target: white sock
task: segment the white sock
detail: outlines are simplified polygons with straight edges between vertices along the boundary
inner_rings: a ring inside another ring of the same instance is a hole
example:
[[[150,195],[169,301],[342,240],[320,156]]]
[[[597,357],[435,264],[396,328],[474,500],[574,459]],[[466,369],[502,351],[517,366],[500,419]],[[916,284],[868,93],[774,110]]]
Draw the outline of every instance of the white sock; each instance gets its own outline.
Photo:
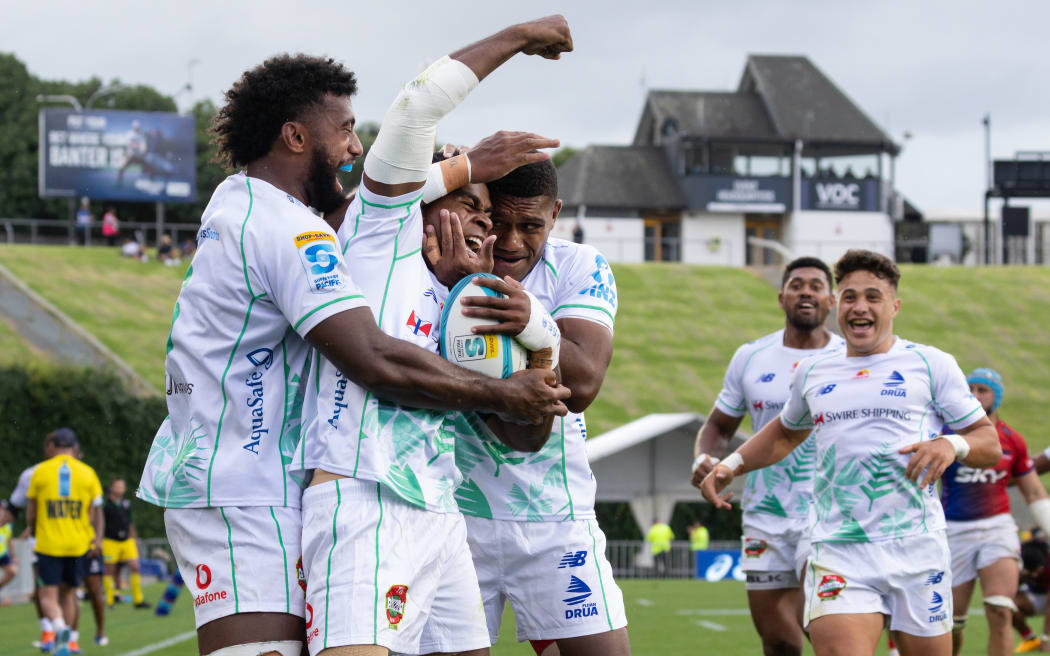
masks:
[[[53,632],[54,630],[53,625],[50,619],[45,617],[39,619],[39,624],[41,632]]]
[[[70,634],[70,641],[73,642],[78,642],[79,640],[79,631],[77,630],[72,630]]]
[[[59,617],[52,620],[55,632],[59,632],[66,628],[66,624],[63,618]]]

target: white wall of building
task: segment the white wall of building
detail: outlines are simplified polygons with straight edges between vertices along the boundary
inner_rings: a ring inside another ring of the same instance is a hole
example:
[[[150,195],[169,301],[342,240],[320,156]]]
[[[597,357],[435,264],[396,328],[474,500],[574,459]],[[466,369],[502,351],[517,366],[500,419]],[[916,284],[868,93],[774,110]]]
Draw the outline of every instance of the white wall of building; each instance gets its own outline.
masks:
[[[641,218],[621,217],[610,218],[586,216],[582,221],[584,232],[584,242],[597,248],[609,262],[626,263],[635,263],[644,261],[644,226]],[[563,214],[559,216],[550,234],[554,237],[571,241],[577,220],[575,216]]]
[[[863,248],[894,257],[894,223],[888,214],[875,212],[800,211],[787,214],[782,225],[782,243],[797,256],[815,256],[832,263],[851,248]]]
[[[745,265],[745,222],[742,214],[692,212],[682,215],[682,262],[690,264],[741,266]]]

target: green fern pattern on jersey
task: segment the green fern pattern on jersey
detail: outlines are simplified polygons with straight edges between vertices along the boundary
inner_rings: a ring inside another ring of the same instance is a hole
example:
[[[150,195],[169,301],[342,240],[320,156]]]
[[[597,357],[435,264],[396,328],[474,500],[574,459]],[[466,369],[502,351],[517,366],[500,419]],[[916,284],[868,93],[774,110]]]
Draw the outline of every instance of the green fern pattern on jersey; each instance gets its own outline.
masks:
[[[815,436],[810,435],[785,459],[783,472],[788,481],[789,492],[794,484],[808,481],[812,479],[816,462],[816,443]]]
[[[492,519],[492,512],[490,504],[478,485],[474,480],[468,478],[464,480],[455,492],[455,499],[461,511],[465,515]]]
[[[542,521],[542,514],[550,514],[552,510],[552,502],[542,496],[544,486],[538,486],[530,483],[528,494],[518,486],[514,484],[509,493],[510,499],[507,503],[508,508],[514,516],[525,515],[526,522]]]
[[[406,501],[421,507],[425,507],[425,497],[417,477],[411,468],[401,465],[395,465],[390,468],[383,482],[391,488]]]
[[[179,508],[188,506],[200,499],[201,494],[192,481],[199,483],[199,474],[205,471],[207,460],[200,442],[206,435],[202,426],[197,426],[183,440],[173,433],[157,435],[146,461],[152,465],[154,473],[151,482],[151,490],[143,487],[141,491],[147,501],[166,508]],[[170,427],[170,418],[164,422]]]
[[[854,506],[860,501],[861,496],[850,489],[860,485],[863,473],[861,468],[854,459],[847,460],[840,469],[836,470],[835,445],[830,445],[821,458],[820,467],[814,485],[814,494],[818,518],[825,522],[831,514],[834,507],[838,507],[843,516],[850,517]]]
[[[882,534],[891,537],[899,537],[908,533],[912,527],[912,523],[910,519],[906,519],[906,513],[898,509],[893,509],[893,516],[887,513],[882,516],[879,521],[879,529]]]
[[[308,380],[311,364],[313,358],[307,357],[301,371],[294,372],[285,366],[286,388],[285,417],[279,444],[282,464],[286,472],[294,459],[296,448],[299,443],[303,427],[302,411],[306,390],[304,382]],[[305,484],[302,475],[291,472],[290,477],[301,487]]]
[[[893,472],[895,463],[888,442],[880,445],[879,449],[864,460],[862,464],[864,468],[868,473],[868,480],[861,486],[861,490],[869,500],[868,511],[872,510],[874,502],[881,497],[894,492],[896,487]]]
[[[858,521],[852,518],[848,518],[831,537],[832,541],[855,542],[868,542],[869,538],[860,525]]]
[[[778,498],[772,494],[766,494],[761,501],[754,509],[754,511],[767,513],[786,518],[787,514]]]

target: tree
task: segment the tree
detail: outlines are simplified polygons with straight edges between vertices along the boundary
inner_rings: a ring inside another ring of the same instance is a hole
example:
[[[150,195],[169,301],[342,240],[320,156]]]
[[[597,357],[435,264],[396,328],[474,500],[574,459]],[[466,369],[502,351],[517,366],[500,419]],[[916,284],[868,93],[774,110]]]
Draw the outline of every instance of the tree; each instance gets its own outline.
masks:
[[[559,168],[566,162],[579,152],[579,150],[570,146],[564,146],[556,151],[552,156],[552,160],[555,166]]]

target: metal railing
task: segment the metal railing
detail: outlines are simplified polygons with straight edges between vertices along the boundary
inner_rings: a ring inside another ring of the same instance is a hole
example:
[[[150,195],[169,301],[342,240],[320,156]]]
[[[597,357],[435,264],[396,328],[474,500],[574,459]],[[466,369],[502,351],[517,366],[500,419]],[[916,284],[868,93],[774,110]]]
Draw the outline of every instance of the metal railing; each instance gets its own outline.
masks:
[[[0,218],[0,225],[3,229],[2,235],[5,243],[49,244],[74,244],[83,243],[89,246],[106,246],[108,242],[101,232],[101,222],[95,222],[88,228],[83,237],[76,231],[75,226],[70,220],[58,219]],[[158,241],[157,222],[143,222],[121,221],[119,233],[114,240],[114,245],[119,246],[124,238],[133,236],[141,243],[155,245]],[[186,238],[194,239],[200,228],[200,223],[163,223],[162,232],[171,234],[173,243],[176,247]]]
[[[606,555],[613,569],[614,578],[696,578],[696,561],[688,541],[672,541],[671,550],[663,557],[656,557],[652,554],[650,546],[643,540],[609,540],[606,546]],[[740,541],[714,541],[709,546],[709,550],[740,550]]]

